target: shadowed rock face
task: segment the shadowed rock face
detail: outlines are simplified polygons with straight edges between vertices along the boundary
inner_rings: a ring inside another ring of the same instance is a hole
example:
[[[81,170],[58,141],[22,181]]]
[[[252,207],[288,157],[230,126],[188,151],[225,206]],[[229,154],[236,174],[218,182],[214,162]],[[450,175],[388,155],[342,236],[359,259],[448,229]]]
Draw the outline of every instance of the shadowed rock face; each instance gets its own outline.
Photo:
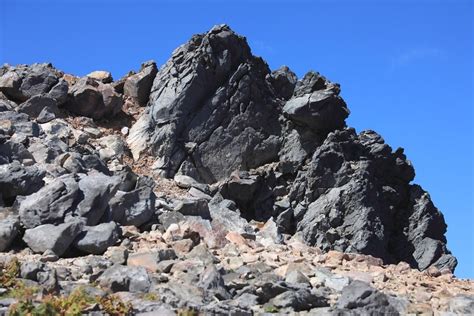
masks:
[[[285,65],[272,72],[263,59],[253,56],[245,38],[236,34],[227,25],[218,25],[205,34],[196,35],[174,51],[170,59],[159,69],[153,61],[143,63],[140,71],[114,82],[110,73],[99,71],[82,78],[66,75],[47,64],[0,67],[0,209],[20,215],[0,220],[0,247],[7,251],[14,239],[22,237],[34,252],[53,251],[57,256],[104,252],[121,239],[120,225],[138,227],[142,230],[159,227],[166,229],[184,220],[217,248],[225,245],[227,232],[240,234],[265,246],[286,241],[282,234],[299,235],[308,244],[324,250],[373,255],[388,263],[408,262],[412,267],[422,270],[434,267],[453,271],[457,262],[446,247],[444,218],[423,189],[412,182],[415,175],[413,167],[400,148],[394,151],[375,131],[357,132],[344,123],[350,112],[340,95],[340,87],[312,70],[300,79]],[[308,294],[294,291],[279,298],[282,306]],[[250,226],[252,220],[266,222],[257,233]],[[60,242],[66,234],[74,235],[64,243]],[[166,179],[174,188],[160,186]],[[55,232],[54,238],[47,239],[50,230]]]

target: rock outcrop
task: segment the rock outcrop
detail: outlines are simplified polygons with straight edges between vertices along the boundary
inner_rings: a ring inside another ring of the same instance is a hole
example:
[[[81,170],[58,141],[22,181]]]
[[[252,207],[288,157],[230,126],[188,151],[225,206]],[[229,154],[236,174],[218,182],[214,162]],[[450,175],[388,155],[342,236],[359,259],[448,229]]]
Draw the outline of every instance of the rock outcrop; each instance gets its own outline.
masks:
[[[445,235],[447,227],[443,216],[420,185],[414,184],[415,170],[401,148],[393,150],[378,133],[369,130],[358,133],[344,122],[350,113],[337,85],[313,70],[300,79],[285,65],[272,72],[262,58],[253,55],[246,39],[222,24],[180,46],[159,70],[153,60],[142,64],[141,70],[115,81],[108,71],[95,71],[82,78],[60,72],[50,64],[3,66],[0,70],[0,250],[24,260],[20,277],[46,290],[66,294],[80,283],[97,281],[103,290],[90,286],[89,291],[119,292],[133,305],[133,313],[166,312],[187,309],[216,314],[247,314],[276,311],[348,314],[395,314],[423,310],[472,310],[472,284],[455,280],[451,305],[438,300],[422,308],[409,306],[408,299],[384,282],[405,273],[417,279],[428,278],[440,292],[440,284],[451,277],[458,261],[448,250]],[[427,304],[425,295],[410,289],[410,304]],[[146,303],[147,294],[160,298]],[[13,291],[11,283],[5,283],[6,291]],[[72,262],[78,267],[63,267]]]

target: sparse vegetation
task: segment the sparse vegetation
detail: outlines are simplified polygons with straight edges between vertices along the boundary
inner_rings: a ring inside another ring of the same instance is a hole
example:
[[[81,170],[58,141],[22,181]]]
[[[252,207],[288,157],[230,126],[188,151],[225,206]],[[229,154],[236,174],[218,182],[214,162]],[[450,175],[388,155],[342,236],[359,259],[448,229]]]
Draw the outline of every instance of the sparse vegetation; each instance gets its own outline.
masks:
[[[267,313],[278,313],[279,311],[280,310],[276,307],[272,305],[269,305],[265,307],[264,310]]]

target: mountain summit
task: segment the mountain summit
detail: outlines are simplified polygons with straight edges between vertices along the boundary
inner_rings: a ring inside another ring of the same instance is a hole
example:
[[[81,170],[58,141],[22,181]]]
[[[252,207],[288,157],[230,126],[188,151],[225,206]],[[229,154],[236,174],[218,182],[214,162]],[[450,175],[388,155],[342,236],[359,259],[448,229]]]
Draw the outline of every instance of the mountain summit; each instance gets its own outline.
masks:
[[[5,278],[23,279],[53,293],[69,294],[77,285],[96,281],[101,289],[91,286],[86,290],[103,297],[97,306],[111,314],[177,311],[183,308],[209,313],[252,314],[270,310],[335,312],[396,314],[410,311],[409,303],[422,302],[425,297],[411,288],[408,300],[392,294],[415,280],[447,294],[441,283],[449,279],[451,301],[433,300],[429,310],[467,311],[474,300],[455,295],[472,292],[472,283],[452,279],[457,260],[446,247],[446,222],[426,191],[412,182],[416,172],[401,148],[393,150],[375,130],[357,132],[345,123],[350,111],[340,95],[340,86],[312,70],[299,79],[286,65],[272,72],[262,58],[254,56],[245,38],[233,32],[228,25],[219,25],[179,46],[160,69],[153,61],[144,62],[139,70],[115,81],[108,71],[95,71],[81,78],[65,73],[48,64],[4,66],[0,69],[0,251],[9,252],[3,256],[2,285],[9,294],[25,286]],[[121,292],[131,305],[115,301],[104,292]],[[17,270],[5,263],[12,258],[21,260]],[[145,304],[143,293],[157,298]]]

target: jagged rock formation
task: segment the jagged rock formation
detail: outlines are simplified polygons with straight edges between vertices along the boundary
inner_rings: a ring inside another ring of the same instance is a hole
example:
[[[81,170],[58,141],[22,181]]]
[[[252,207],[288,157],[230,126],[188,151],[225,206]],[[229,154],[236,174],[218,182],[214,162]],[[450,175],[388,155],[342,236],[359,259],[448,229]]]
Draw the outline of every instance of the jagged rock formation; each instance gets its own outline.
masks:
[[[274,282],[260,280],[239,284],[228,272],[232,265],[223,261],[236,245],[248,258],[257,247],[286,247],[297,238],[305,242],[306,260],[313,263],[314,252],[362,254],[361,260],[382,260],[376,265],[405,264],[428,273],[449,275],[458,263],[446,247],[446,225],[442,215],[421,187],[411,183],[416,173],[400,148],[393,151],[375,131],[357,132],[344,123],[350,112],[340,94],[340,87],[312,70],[300,79],[286,66],[272,72],[262,58],[253,56],[245,38],[236,34],[227,25],[220,25],[180,46],[159,70],[154,62],[143,63],[140,70],[115,81],[109,72],[95,71],[82,78],[63,73],[49,64],[2,66],[0,72],[0,251],[25,252],[25,245],[45,261],[88,254],[99,256],[111,252],[119,242],[126,251],[110,254],[109,259],[122,266],[110,267],[111,263],[98,264],[100,273],[91,272],[91,278],[110,291],[157,292],[175,309],[182,299],[162,294],[172,290],[168,282],[158,290],[147,272],[163,273],[186,285],[191,298],[197,286],[204,295],[188,305],[198,309],[216,298],[233,304],[215,304],[203,311],[222,313],[252,311],[245,301],[261,306],[267,304],[286,311],[300,311],[331,307],[323,311],[366,313],[385,305],[387,313],[404,311],[386,295],[359,283],[338,285],[332,279],[330,289],[316,290],[317,286],[306,279],[316,274],[298,271],[285,275],[287,284],[274,275]],[[155,241],[166,240],[166,245],[145,256],[140,255],[140,239],[130,226],[137,227],[145,236],[149,230],[158,234]],[[217,259],[208,249],[225,249]],[[329,304],[328,293],[341,297]],[[36,278],[24,277],[42,285]]]
[[[368,131],[357,134],[353,130],[345,128],[345,120],[349,113],[345,103],[339,95],[340,87],[311,71],[299,82],[289,68],[283,68],[271,73],[268,67],[260,58],[252,56],[245,39],[235,34],[227,26],[217,26],[205,34],[196,36],[175,51],[170,59],[158,72],[153,85],[148,109],[132,128],[128,142],[136,160],[145,149],[158,158],[154,166],[162,176],[171,177],[178,173],[189,176],[200,182],[211,183],[223,180],[236,170],[249,170],[273,162],[279,163],[274,170],[286,177],[286,185],[291,187],[286,216],[296,222],[296,230],[302,231],[307,242],[327,250],[334,249],[375,255],[389,262],[408,261],[412,266],[424,269],[432,264],[453,269],[456,263],[446,248],[444,220],[422,189],[409,183],[414,179],[414,170],[400,148],[394,152],[376,132]],[[266,215],[256,214],[273,205],[248,205],[245,200],[258,201],[267,197],[275,185],[265,180],[268,190],[250,193],[242,200],[240,189],[225,196],[236,201],[243,212],[253,212],[263,220],[281,215],[278,211]],[[281,195],[271,194],[270,199],[277,200]],[[416,218],[418,228],[412,227]]]

